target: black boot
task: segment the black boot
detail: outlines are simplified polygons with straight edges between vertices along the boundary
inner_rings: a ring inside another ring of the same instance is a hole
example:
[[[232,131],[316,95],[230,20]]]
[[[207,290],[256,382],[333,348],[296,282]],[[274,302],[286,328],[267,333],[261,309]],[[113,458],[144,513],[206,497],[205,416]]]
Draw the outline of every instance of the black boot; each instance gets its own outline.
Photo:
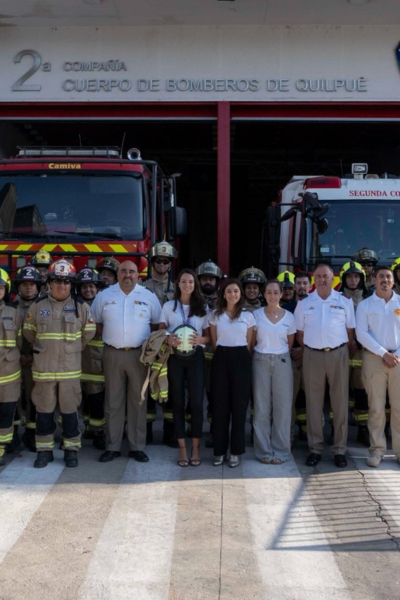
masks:
[[[85,430],[82,435],[82,438],[85,439],[94,439],[95,433],[95,432],[91,430],[88,423],[85,423]]]
[[[174,426],[172,422],[165,419],[164,418],[163,425],[163,443],[168,446],[172,448],[177,448],[180,446],[179,445],[174,432]]]
[[[6,450],[7,454],[11,454],[15,452],[19,447],[21,442],[18,431],[18,425],[14,425],[13,437],[11,443],[7,444],[7,448]]]
[[[47,466],[49,462],[53,462],[54,460],[54,456],[52,451],[41,451],[43,452],[38,452],[37,457],[34,463],[34,468],[43,468]]]
[[[71,450],[64,450],[64,461],[66,465],[66,467],[77,467],[78,465],[78,455],[77,451]]]
[[[357,436],[356,440],[360,443],[367,447],[371,446],[370,445],[369,431],[367,426],[359,425],[358,428]]]
[[[25,429],[25,431],[22,437],[22,440],[23,444],[27,447],[30,452],[36,452],[35,434],[35,430],[33,429]]]
[[[152,422],[148,422],[146,428],[147,426],[146,437],[146,445],[152,443],[153,441],[153,437]]]
[[[4,466],[6,463],[6,447],[4,446],[0,446],[0,466]]]
[[[106,444],[105,439],[104,432],[96,432],[93,439],[93,445],[96,449],[101,450],[105,450],[106,448]]]

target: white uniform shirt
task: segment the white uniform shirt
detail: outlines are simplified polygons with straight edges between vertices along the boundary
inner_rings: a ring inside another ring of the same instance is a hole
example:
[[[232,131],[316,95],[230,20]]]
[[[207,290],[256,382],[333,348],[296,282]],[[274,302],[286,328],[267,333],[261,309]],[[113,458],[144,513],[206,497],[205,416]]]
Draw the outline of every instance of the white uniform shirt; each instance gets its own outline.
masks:
[[[229,316],[224,313],[221,315],[217,316],[214,311],[209,318],[209,323],[216,326],[217,334],[217,346],[235,347],[238,346],[247,346],[247,333],[248,329],[255,326],[255,320],[253,314],[243,309],[240,316],[238,319],[232,321]]]
[[[188,317],[190,307],[187,305],[181,305],[184,312],[184,317],[182,314],[179,303],[178,303],[175,311],[173,310],[175,303],[174,299],[165,303],[162,309],[160,319],[160,323],[164,323],[171,334],[179,325],[188,324],[195,328],[198,334],[202,337],[203,331],[209,327],[208,320],[208,307],[206,307],[206,315],[202,317],[196,316]]]
[[[256,342],[255,351],[262,354],[283,354],[289,352],[288,335],[296,333],[296,328],[294,318],[292,314],[285,310],[285,315],[277,322],[271,322],[265,314],[263,307],[253,313],[256,323]]]
[[[351,329],[355,328],[355,319],[353,302],[334,289],[327,299],[321,299],[316,290],[297,304],[294,315],[297,330],[304,331],[304,344],[312,349],[334,348],[348,342],[348,338],[347,329]]]
[[[383,357],[386,352],[393,351],[400,356],[400,296],[393,292],[392,298],[386,303],[384,299],[378,297],[374,291],[373,295],[362,301],[357,308],[356,320],[357,324],[356,331],[357,339],[361,345],[373,353]]]
[[[104,324],[102,338],[105,343],[116,348],[133,347],[139,347],[149,336],[151,332],[150,324],[158,324],[161,312],[161,306],[155,294],[137,284],[131,292],[127,295],[122,291],[118,283],[113,285],[96,295],[92,305],[92,310],[95,322]]]

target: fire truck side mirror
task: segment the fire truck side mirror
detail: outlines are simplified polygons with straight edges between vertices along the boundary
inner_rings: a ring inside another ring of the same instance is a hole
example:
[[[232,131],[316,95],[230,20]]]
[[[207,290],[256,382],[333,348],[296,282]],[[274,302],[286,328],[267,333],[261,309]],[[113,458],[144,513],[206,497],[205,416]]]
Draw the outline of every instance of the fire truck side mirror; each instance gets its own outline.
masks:
[[[321,235],[327,231],[328,227],[328,221],[325,217],[324,219],[318,220],[317,223],[317,229],[319,234]]]
[[[169,222],[169,237],[172,238],[183,236],[187,234],[187,217],[186,210],[182,207],[172,206],[168,212]]]

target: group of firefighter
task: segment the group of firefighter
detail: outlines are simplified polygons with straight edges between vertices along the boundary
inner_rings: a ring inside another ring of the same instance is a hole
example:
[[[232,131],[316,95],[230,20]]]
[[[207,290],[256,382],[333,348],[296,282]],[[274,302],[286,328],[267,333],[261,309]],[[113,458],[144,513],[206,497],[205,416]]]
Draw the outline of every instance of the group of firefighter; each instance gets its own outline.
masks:
[[[76,407],[80,405],[85,428],[83,437],[91,439],[98,450],[106,449],[104,406],[105,379],[102,366],[103,341],[96,331],[90,307],[97,293],[117,282],[118,260],[113,257],[102,258],[95,269],[87,266],[77,273],[72,263],[64,259],[54,261],[47,251],[39,251],[29,264],[20,268],[12,283],[5,269],[0,269],[0,465],[6,464],[6,456],[20,446],[19,427],[24,426],[22,442],[30,451],[38,453],[34,466],[43,467],[41,457],[54,448],[54,433],[56,429],[57,404],[59,409],[58,418],[63,430],[62,445],[66,466],[77,466],[77,451],[82,443]],[[378,262],[378,255],[372,250],[364,248],[342,267],[340,274],[340,291],[354,302],[354,308],[373,291],[372,273]],[[169,244],[164,242],[154,246],[149,253],[149,278],[140,282],[156,295],[161,305],[174,298],[173,264],[178,252]],[[361,380],[362,348],[358,343],[358,350],[350,357],[349,405],[351,416],[358,428],[357,440],[368,446],[368,399]],[[299,439],[306,439],[306,406],[302,374],[301,350],[295,344],[292,350],[292,364],[294,379],[292,425],[292,440],[296,422],[299,428]],[[294,274],[286,271],[277,276],[283,290],[281,306],[293,313],[297,303],[308,295],[313,281],[306,271]],[[264,290],[267,280],[261,269],[249,267],[238,275],[245,293],[245,308],[252,312],[264,305]],[[218,265],[209,260],[197,267],[196,272],[201,290],[209,309],[214,309],[219,287],[225,276]],[[173,447],[179,447],[174,432],[172,403],[170,399],[162,404],[163,420],[163,443]],[[213,447],[211,415],[210,368],[214,350],[210,343],[205,347],[207,416],[211,425],[206,447]],[[157,404],[149,394],[147,405],[147,444],[153,441],[153,425],[157,415]],[[392,265],[396,292],[400,294],[400,257]],[[191,411],[189,402],[186,413],[188,437],[191,429],[190,419]],[[76,350],[82,347],[81,364],[76,364]],[[64,291],[66,281],[70,287]],[[11,290],[15,295],[11,302]]]

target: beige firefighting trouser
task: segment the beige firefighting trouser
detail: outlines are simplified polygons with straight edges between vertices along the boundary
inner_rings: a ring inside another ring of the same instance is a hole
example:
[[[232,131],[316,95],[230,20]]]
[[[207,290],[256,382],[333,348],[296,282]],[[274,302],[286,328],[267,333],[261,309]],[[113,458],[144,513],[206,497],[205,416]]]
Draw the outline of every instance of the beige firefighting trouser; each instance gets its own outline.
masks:
[[[25,427],[28,429],[35,429],[35,420],[33,420],[31,416],[33,412],[32,407],[32,393],[34,385],[31,366],[23,366],[21,369],[22,382],[23,394],[24,395],[26,404],[25,409]]]
[[[40,382],[36,381],[32,393],[32,401],[35,406],[37,413],[52,414],[55,410],[58,402],[60,409],[60,413],[65,415],[76,414],[77,419],[77,410],[81,402],[81,388],[80,379],[75,379],[60,381]],[[37,449],[42,450],[52,449],[54,445],[54,433],[46,435],[38,435],[37,432],[35,437]],[[80,443],[81,437],[79,433],[68,438],[68,447],[74,449],[80,447]],[[64,450],[66,447],[66,443],[64,439]],[[41,418],[38,414],[37,419]]]
[[[16,408],[20,395],[21,385],[21,381],[14,381],[0,386],[0,403],[14,403]],[[13,421],[11,420],[9,427],[0,428],[0,441],[7,443],[12,440],[13,430]]]
[[[105,380],[105,418],[106,446],[108,451],[121,451],[125,420],[125,411],[127,415],[127,434],[130,451],[144,450],[146,442],[146,423],[147,401],[140,403],[142,387],[147,375],[147,367],[140,362],[141,347],[129,350],[119,349],[106,345],[104,349],[103,361]]]
[[[386,417],[385,407],[386,401],[386,394],[388,390],[391,413],[390,421],[392,434],[392,446],[395,457],[400,458],[400,365],[390,368],[385,365],[381,357],[365,350],[363,355],[362,374],[362,378],[368,397],[369,412],[368,421],[368,426],[370,437],[370,455],[374,455],[383,457],[387,448],[385,433]]]
[[[348,396],[349,374],[349,357],[348,346],[344,345],[340,348],[327,352],[315,350],[305,347],[303,357],[303,373],[306,397],[307,425],[307,433],[310,452],[322,454],[324,444],[323,433],[323,414],[326,380],[328,380],[330,393],[330,399],[333,412],[334,442],[331,448],[333,455],[346,453],[347,447],[348,421]]]

